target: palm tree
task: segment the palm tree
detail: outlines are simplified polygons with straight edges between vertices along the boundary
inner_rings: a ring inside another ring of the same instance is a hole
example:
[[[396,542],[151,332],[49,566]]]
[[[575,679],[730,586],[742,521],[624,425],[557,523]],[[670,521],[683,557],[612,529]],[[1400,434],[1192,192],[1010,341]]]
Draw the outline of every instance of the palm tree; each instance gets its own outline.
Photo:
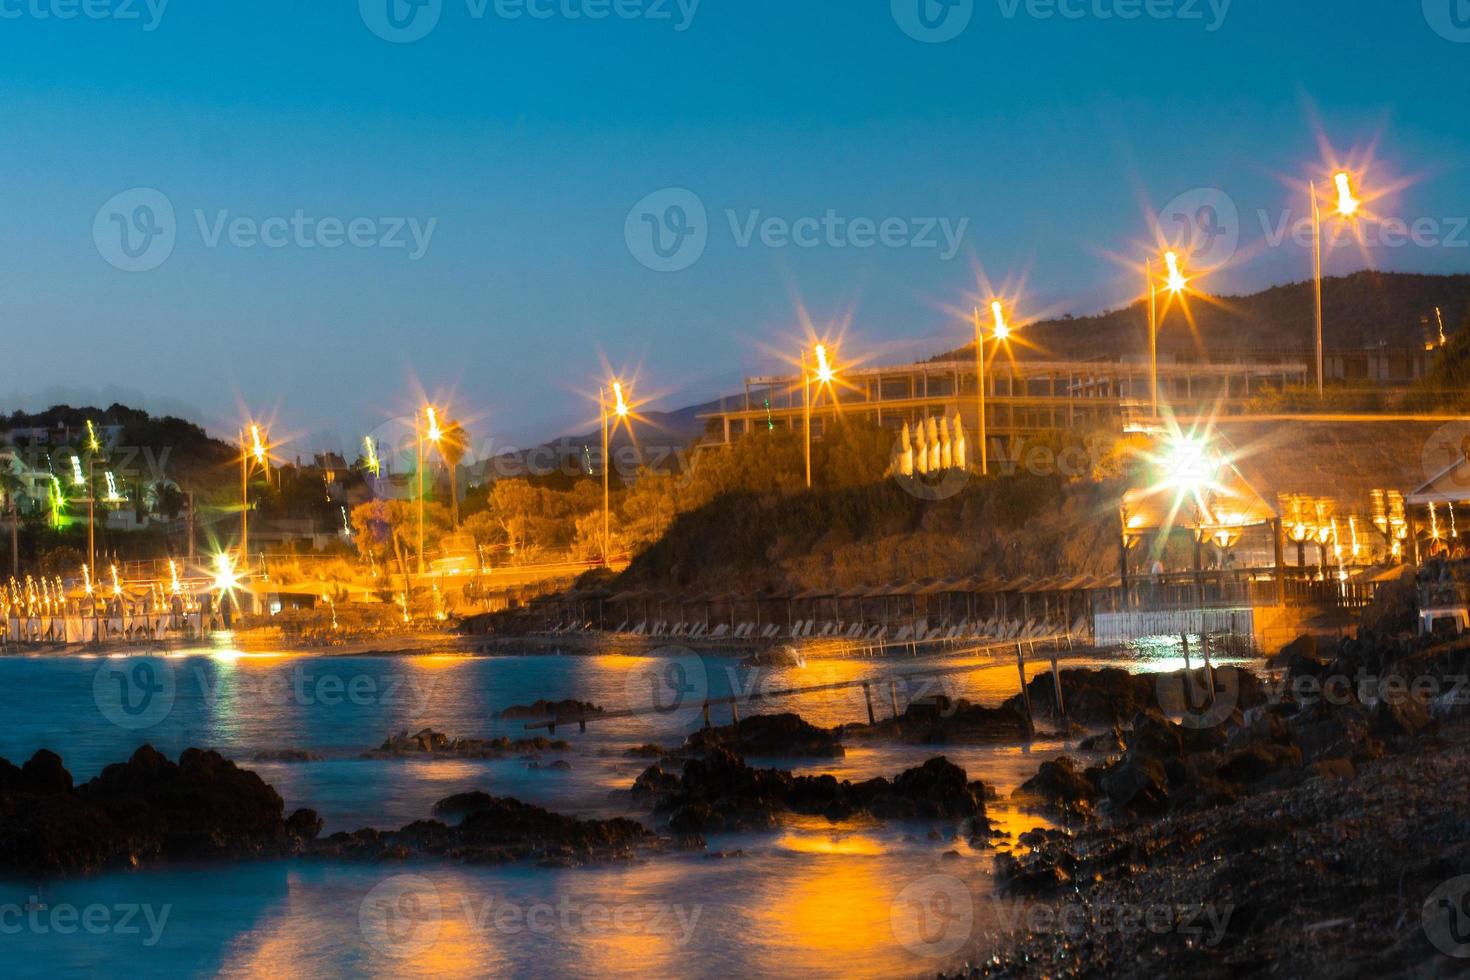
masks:
[[[441,456],[446,465],[451,485],[451,529],[457,532],[459,525],[459,516],[457,490],[457,468],[467,452],[469,435],[467,431],[458,420],[449,420],[442,428],[438,445]]]

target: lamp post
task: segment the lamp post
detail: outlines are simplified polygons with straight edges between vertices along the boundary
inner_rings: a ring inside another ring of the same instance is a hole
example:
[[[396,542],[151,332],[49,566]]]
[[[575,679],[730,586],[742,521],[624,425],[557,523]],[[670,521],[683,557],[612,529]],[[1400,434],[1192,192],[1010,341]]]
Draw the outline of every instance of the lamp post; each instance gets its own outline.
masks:
[[[248,515],[249,507],[248,484],[251,468],[251,460],[263,468],[269,482],[269,466],[268,437],[262,431],[258,424],[251,423],[248,427],[248,442],[246,429],[240,431],[241,459],[241,499],[242,503],[241,518],[241,569],[248,574],[250,560],[248,544]]]
[[[804,398],[804,427],[806,486],[809,490],[812,485],[811,438],[812,403],[813,397],[811,391],[812,373],[807,370],[806,351],[802,352],[802,379]],[[827,349],[824,344],[818,343],[813,348],[816,380],[819,394],[822,386],[830,385],[835,377],[835,371],[830,362]]]
[[[1146,272],[1149,294],[1149,315],[1150,389],[1152,417],[1157,418],[1159,414],[1159,395],[1157,349],[1157,340],[1160,327],[1157,306],[1158,284],[1152,272],[1152,260],[1146,260]],[[1181,260],[1177,252],[1169,251],[1164,254],[1164,261],[1167,271],[1166,288],[1174,295],[1182,294],[1187,286],[1188,280],[1182,272]]]
[[[417,521],[417,573],[422,576],[424,572],[424,501],[425,490],[423,474],[424,466],[424,442],[426,438],[437,445],[442,436],[438,421],[437,410],[430,404],[424,408],[424,420],[428,423],[426,428],[420,427],[420,421],[417,416],[415,420],[416,439]]]
[[[621,382],[613,379],[610,383],[614,403],[610,414],[608,404],[607,389],[599,389],[599,403],[602,421],[603,512],[603,556],[604,566],[610,568],[611,564],[610,529],[610,417],[615,415],[620,421],[628,418],[630,411]]]
[[[96,569],[95,550],[95,488],[93,480],[95,455],[101,449],[94,425],[90,419],[86,422],[88,435],[87,448],[87,477],[88,531],[88,568],[92,570]]]
[[[978,427],[982,476],[988,475],[988,449],[984,339],[980,310],[977,306],[974,310],[975,342],[976,347]],[[993,334],[998,342],[1003,342],[1009,337],[1011,329],[1005,318],[1002,304],[998,299],[991,303],[993,323]]]
[[[1315,181],[1310,181],[1309,192],[1311,199],[1314,235],[1313,240],[1315,295],[1315,359],[1317,386],[1319,398],[1324,396],[1323,279],[1321,209]],[[1333,179],[1338,195],[1336,212],[1340,218],[1352,219],[1359,211],[1361,203],[1353,194],[1351,175],[1344,170],[1334,175]]]

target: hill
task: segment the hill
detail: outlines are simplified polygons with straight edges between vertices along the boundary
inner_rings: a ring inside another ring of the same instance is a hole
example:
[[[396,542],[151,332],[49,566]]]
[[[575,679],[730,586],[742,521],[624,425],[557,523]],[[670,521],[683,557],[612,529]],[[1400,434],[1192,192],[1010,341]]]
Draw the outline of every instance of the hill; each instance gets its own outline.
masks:
[[[1368,271],[1324,281],[1324,341],[1327,348],[1418,347],[1437,338],[1436,308],[1440,309],[1447,334],[1470,324],[1470,275],[1439,276]],[[1311,351],[1314,342],[1315,304],[1312,281],[1277,286],[1244,296],[1190,296],[1187,306],[1196,326],[1192,332],[1176,300],[1160,324],[1159,348],[1162,353],[1191,358],[1206,350],[1212,360],[1229,361],[1238,353],[1253,350]],[[1018,359],[1113,359],[1147,350],[1148,307],[1145,300],[1127,307],[1092,316],[1051,319],[1026,324],[1018,333],[1026,342],[1011,345]],[[935,361],[974,357],[971,344],[933,357]],[[1161,293],[1160,311],[1166,307]]]

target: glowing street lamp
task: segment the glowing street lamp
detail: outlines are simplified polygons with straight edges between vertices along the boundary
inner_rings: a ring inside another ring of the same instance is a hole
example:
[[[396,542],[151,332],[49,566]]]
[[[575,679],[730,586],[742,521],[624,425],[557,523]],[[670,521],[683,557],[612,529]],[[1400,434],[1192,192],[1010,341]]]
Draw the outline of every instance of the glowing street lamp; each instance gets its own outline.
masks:
[[[248,527],[249,498],[248,486],[252,463],[263,468],[269,480],[269,447],[268,436],[258,424],[252,423],[240,431],[241,463],[241,546],[242,566],[249,568]]]
[[[836,377],[836,370],[829,358],[828,351],[825,345],[819,343],[814,346],[815,371],[808,371],[806,350],[803,350],[801,362],[804,406],[805,479],[808,490],[812,485],[811,438],[812,395],[811,386],[814,374],[819,387],[830,386]]]
[[[1323,329],[1323,272],[1321,210],[1316,181],[1311,181],[1308,186],[1312,204],[1315,295],[1315,358],[1317,385],[1319,398],[1324,395],[1324,352]],[[1333,176],[1337,194],[1335,213],[1342,220],[1352,220],[1360,214],[1361,202],[1354,194],[1351,174],[1342,170]]]
[[[604,502],[603,541],[603,559],[605,567],[611,568],[610,531],[610,422],[613,429],[631,416],[631,409],[626,400],[623,384],[617,380],[612,380],[610,384],[612,404],[609,408],[608,389],[600,389],[599,396],[602,424],[602,459]]]
[[[978,431],[980,444],[981,476],[988,475],[988,447],[986,397],[985,345],[980,308],[975,307],[974,314],[977,378]],[[1005,316],[1002,303],[997,299],[990,303],[992,318],[992,334],[998,343],[1005,343],[1013,331]]]
[[[364,457],[367,469],[375,476],[381,476],[381,464],[376,444],[370,435],[364,439],[366,453]]]
[[[1152,416],[1157,418],[1159,413],[1159,397],[1157,347],[1157,340],[1159,329],[1158,302],[1158,284],[1152,270],[1152,260],[1147,260],[1145,266],[1149,300],[1150,391]],[[1190,280],[1183,274],[1181,257],[1173,250],[1164,253],[1164,262],[1167,275],[1165,284],[1170,293],[1177,296],[1184,293]]]
[[[86,419],[87,439],[86,445],[87,455],[87,469],[86,474],[88,517],[88,567],[96,568],[95,541],[95,485],[93,481],[95,458],[101,447],[93,421]],[[76,462],[74,457],[73,464],[75,473]]]
[[[423,420],[426,424],[426,428],[420,426],[420,421],[417,417],[415,421],[417,460],[417,573],[422,576],[425,570],[424,563],[424,499],[425,491],[423,471],[424,467],[424,445],[425,439],[438,445],[443,435],[439,425],[437,411],[433,405],[426,405],[423,414]]]

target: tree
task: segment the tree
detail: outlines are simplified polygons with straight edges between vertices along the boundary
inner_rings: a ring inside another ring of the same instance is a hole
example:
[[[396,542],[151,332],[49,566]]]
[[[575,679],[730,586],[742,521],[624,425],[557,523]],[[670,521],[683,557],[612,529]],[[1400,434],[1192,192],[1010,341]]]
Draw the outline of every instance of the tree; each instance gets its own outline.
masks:
[[[457,470],[468,449],[469,433],[458,420],[450,420],[442,427],[438,445],[439,450],[448,470],[451,492],[451,527],[457,531],[459,525],[459,508],[457,490]]]

